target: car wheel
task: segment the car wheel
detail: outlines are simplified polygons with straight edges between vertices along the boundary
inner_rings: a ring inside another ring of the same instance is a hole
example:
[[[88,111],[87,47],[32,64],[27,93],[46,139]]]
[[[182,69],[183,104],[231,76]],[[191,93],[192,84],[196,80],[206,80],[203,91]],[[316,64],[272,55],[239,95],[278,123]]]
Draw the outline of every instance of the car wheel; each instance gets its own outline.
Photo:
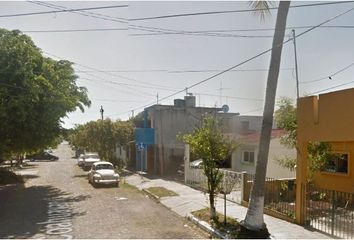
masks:
[[[119,183],[118,181],[115,185],[118,189],[119,187]]]
[[[34,162],[34,159],[32,158],[29,160],[32,162]]]

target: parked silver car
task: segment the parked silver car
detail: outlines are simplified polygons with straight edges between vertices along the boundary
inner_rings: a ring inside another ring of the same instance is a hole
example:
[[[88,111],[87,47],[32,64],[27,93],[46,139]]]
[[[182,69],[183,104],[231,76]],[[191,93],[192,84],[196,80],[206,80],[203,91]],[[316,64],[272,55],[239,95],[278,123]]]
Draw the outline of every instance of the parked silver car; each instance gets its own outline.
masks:
[[[99,157],[98,153],[86,153],[83,157],[83,162],[82,164],[83,170],[87,171],[90,170],[93,164],[93,163],[101,161]]]
[[[81,168],[84,162],[84,154],[80,154],[80,155],[77,160],[78,167],[79,165]]]
[[[100,184],[110,184],[114,185],[119,186],[119,174],[115,173],[113,165],[109,162],[102,161],[93,163],[92,167],[88,174],[88,182],[92,184],[95,187]]]

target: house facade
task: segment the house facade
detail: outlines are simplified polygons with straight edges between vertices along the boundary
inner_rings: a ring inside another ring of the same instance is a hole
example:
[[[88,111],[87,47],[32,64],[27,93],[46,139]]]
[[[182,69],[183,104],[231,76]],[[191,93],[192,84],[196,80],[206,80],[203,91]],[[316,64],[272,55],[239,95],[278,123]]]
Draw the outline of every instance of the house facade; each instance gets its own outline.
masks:
[[[237,149],[232,153],[231,167],[233,171],[242,172],[246,172],[251,174],[255,174],[255,166],[257,158],[260,135],[262,123],[262,116],[243,116],[235,116],[233,122],[234,129],[227,136],[235,140],[239,145]],[[286,157],[296,159],[296,149],[289,149],[280,143],[280,138],[285,134],[285,130],[276,129],[276,125],[274,122],[271,137],[267,170],[266,176],[270,178],[274,178],[278,179],[283,178],[295,178],[295,171],[291,171],[288,169],[280,166],[277,160],[278,159]]]
[[[173,176],[183,172],[185,144],[182,141],[178,140],[178,135],[181,135],[191,133],[195,128],[200,126],[203,115],[207,114],[215,117],[219,120],[224,132],[232,129],[233,119],[234,116],[239,115],[236,113],[224,113],[221,108],[196,107],[195,96],[185,96],[184,99],[174,99],[174,105],[154,105],[145,109],[147,116],[150,121],[150,126],[146,126],[154,130],[154,143],[146,147],[145,153],[137,152],[137,156],[142,155],[141,159],[137,165],[144,161],[142,170],[155,174]]]
[[[353,159],[354,149],[354,88],[350,89],[323,94],[316,96],[303,97],[298,100],[297,125],[298,123],[297,143],[299,150],[297,161],[297,182],[296,217],[299,223],[303,223],[305,220],[303,215],[304,209],[303,201],[305,192],[303,189],[307,186],[308,176],[309,158],[308,147],[310,143],[317,142],[324,142],[330,144],[331,148],[331,152],[338,156],[331,161],[329,166],[315,173],[313,177],[313,184],[320,188],[348,193],[354,193],[354,163]]]

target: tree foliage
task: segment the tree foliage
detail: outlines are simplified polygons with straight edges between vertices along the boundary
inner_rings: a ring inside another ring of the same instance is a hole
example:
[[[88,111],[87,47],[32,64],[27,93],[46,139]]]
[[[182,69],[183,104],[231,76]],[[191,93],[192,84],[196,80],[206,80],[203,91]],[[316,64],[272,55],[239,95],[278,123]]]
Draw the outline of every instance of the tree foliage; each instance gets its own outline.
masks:
[[[82,125],[77,125],[71,134],[69,138],[69,143],[78,149],[86,150],[87,151],[98,152],[102,159],[117,164],[115,154],[116,147],[120,146],[124,146],[133,139],[134,124],[130,121],[113,121],[108,118],[104,120],[92,121]]]
[[[184,142],[190,145],[191,153],[198,157],[202,159],[203,163],[203,171],[207,178],[208,182],[207,181],[208,188],[210,208],[210,216],[212,219],[216,216],[214,199],[219,190],[219,185],[221,181],[223,176],[219,169],[221,163],[231,155],[232,151],[236,148],[236,144],[224,137],[217,125],[217,119],[210,117],[204,117],[202,121],[202,126],[194,130],[191,134],[186,134],[181,137]]]
[[[312,142],[309,142],[307,146],[308,157],[307,176],[307,182],[312,183],[314,176],[316,172],[328,170],[331,164],[331,160],[340,157],[340,154],[332,152],[331,144],[327,142],[323,142],[316,141]]]
[[[19,30],[9,31],[4,29],[0,29],[0,137],[0,159],[11,154],[19,154],[32,151],[49,146],[55,142],[60,133],[62,120],[69,112],[73,112],[78,108],[84,111],[84,106],[89,106],[90,102],[87,96],[87,89],[76,86],[76,81],[77,77],[74,73],[71,62],[63,60],[57,61],[43,56],[39,48],[36,47],[31,38],[23,34]]]
[[[281,143],[290,148],[292,148],[296,147],[297,128],[296,115],[296,107],[295,107],[292,99],[285,97],[281,97],[279,101],[278,102],[278,110],[275,111],[274,117],[278,128],[286,130],[286,134],[285,135],[281,137]]]
[[[292,99],[285,97],[281,97],[278,103],[278,108],[275,112],[274,117],[278,128],[286,130],[286,134],[281,137],[280,140],[281,144],[291,149],[296,148],[297,134],[296,110],[296,108],[293,103]],[[288,156],[283,157],[275,159],[281,167],[287,168],[292,171],[295,169],[296,163],[296,158],[292,158]]]

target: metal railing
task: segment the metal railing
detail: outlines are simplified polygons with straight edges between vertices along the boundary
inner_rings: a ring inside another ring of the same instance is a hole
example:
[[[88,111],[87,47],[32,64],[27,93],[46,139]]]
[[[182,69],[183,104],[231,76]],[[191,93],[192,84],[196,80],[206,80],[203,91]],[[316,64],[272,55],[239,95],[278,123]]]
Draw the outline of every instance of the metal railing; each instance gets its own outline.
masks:
[[[266,178],[265,189],[264,208],[270,211],[274,212],[283,216],[295,220],[295,208],[296,192],[295,179],[280,179]],[[244,201],[248,203],[251,189],[254,179],[254,174],[246,174],[244,186]]]
[[[219,169],[223,174],[223,180],[221,184],[221,186],[230,185],[232,185],[231,190],[231,192],[226,196],[228,200],[241,204],[242,199],[241,195],[242,187],[242,173],[223,169]],[[186,175],[186,184],[195,188],[201,190],[205,192],[207,191],[207,178],[203,172],[203,170],[198,168],[187,168],[185,173]]]
[[[354,238],[354,194],[352,193],[341,192],[333,190],[324,189],[312,186],[305,186],[307,187],[302,189],[306,191],[304,195],[306,197],[305,202],[305,223],[306,225],[339,238]]]

